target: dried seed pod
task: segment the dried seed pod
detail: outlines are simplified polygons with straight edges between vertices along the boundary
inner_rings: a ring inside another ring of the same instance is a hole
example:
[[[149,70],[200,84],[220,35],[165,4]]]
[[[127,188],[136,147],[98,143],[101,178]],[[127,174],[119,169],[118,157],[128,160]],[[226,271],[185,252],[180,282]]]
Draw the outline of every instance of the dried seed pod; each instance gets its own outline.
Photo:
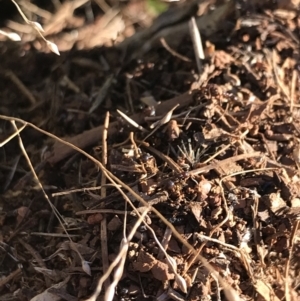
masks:
[[[180,130],[178,124],[176,120],[170,120],[167,126],[167,133],[168,135],[170,140],[174,140],[178,138],[180,134]]]

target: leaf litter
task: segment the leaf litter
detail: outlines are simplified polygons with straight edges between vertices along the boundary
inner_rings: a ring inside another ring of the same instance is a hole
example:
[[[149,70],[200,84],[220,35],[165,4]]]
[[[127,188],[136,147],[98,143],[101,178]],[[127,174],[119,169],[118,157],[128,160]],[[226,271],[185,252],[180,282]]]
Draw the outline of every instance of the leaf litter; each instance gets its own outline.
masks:
[[[66,2],[59,8],[40,7],[37,11],[44,18],[30,21],[25,12],[26,26],[34,26],[38,33],[42,28],[61,57],[46,54],[41,40],[31,31],[18,34],[23,42],[18,45],[5,41],[0,44],[3,61],[0,71],[1,83],[1,147],[0,178],[2,183],[0,221],[0,253],[1,267],[0,292],[3,300],[224,300],[298,300],[300,296],[299,232],[300,214],[299,155],[299,77],[299,3],[295,1],[280,1],[276,4],[264,1],[236,4],[232,1],[174,3],[149,26],[143,27],[143,20],[136,18],[141,29],[134,33],[132,12],[136,9],[145,9],[131,1],[111,10],[98,0],[89,7],[86,1]],[[90,39],[98,26],[103,32],[95,39]],[[80,31],[76,40],[66,28]],[[13,24],[11,20],[2,31],[7,32]],[[80,40],[84,31],[90,40]],[[110,27],[117,30],[109,36]],[[132,35],[127,38],[126,28]]]

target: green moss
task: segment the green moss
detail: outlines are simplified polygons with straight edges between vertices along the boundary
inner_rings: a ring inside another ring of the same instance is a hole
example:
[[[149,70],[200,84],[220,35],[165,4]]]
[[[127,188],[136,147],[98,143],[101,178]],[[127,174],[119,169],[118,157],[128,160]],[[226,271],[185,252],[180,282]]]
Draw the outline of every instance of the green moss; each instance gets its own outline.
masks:
[[[147,0],[147,8],[151,13],[152,14],[156,16],[167,10],[168,6],[167,3],[163,2],[159,0]]]

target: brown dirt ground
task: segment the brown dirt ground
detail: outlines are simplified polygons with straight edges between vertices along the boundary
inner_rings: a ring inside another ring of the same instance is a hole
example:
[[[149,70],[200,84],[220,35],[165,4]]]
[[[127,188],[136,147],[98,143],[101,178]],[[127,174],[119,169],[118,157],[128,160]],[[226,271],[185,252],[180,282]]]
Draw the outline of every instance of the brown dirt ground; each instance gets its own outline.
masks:
[[[267,300],[300,300],[300,186],[299,178],[300,156],[300,26],[298,1],[211,1],[181,1],[164,4],[162,8],[157,7],[159,1],[50,1],[20,2],[21,9],[31,21],[39,22],[45,30],[43,37],[59,46],[60,56],[51,53],[45,42],[30,25],[25,23],[11,2],[1,0],[0,30],[19,33],[22,42],[10,41],[0,34],[0,254],[0,300],[44,301],[63,300],[85,300],[94,295],[100,279],[105,280],[97,300]],[[197,61],[195,53],[197,33],[192,25],[192,16],[200,30],[205,58]]]

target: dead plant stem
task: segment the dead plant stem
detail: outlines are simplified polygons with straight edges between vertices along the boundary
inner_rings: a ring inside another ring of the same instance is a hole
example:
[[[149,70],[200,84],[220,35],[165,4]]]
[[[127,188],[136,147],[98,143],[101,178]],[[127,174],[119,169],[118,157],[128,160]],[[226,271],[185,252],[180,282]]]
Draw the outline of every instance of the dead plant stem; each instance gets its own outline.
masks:
[[[108,242],[107,235],[107,220],[105,215],[102,221],[101,220],[100,229],[100,235],[101,245],[102,259],[103,271],[107,271],[109,267],[108,253],[108,249],[107,242]],[[107,164],[107,135],[109,124],[109,119],[110,115],[107,111],[105,118],[103,130],[102,141],[102,163],[105,168]],[[106,196],[106,177],[105,173],[102,173],[101,180],[101,198],[105,198]],[[109,287],[111,283],[110,284],[109,276],[104,283],[105,291],[108,291]],[[104,208],[106,203],[102,203],[100,207]]]

